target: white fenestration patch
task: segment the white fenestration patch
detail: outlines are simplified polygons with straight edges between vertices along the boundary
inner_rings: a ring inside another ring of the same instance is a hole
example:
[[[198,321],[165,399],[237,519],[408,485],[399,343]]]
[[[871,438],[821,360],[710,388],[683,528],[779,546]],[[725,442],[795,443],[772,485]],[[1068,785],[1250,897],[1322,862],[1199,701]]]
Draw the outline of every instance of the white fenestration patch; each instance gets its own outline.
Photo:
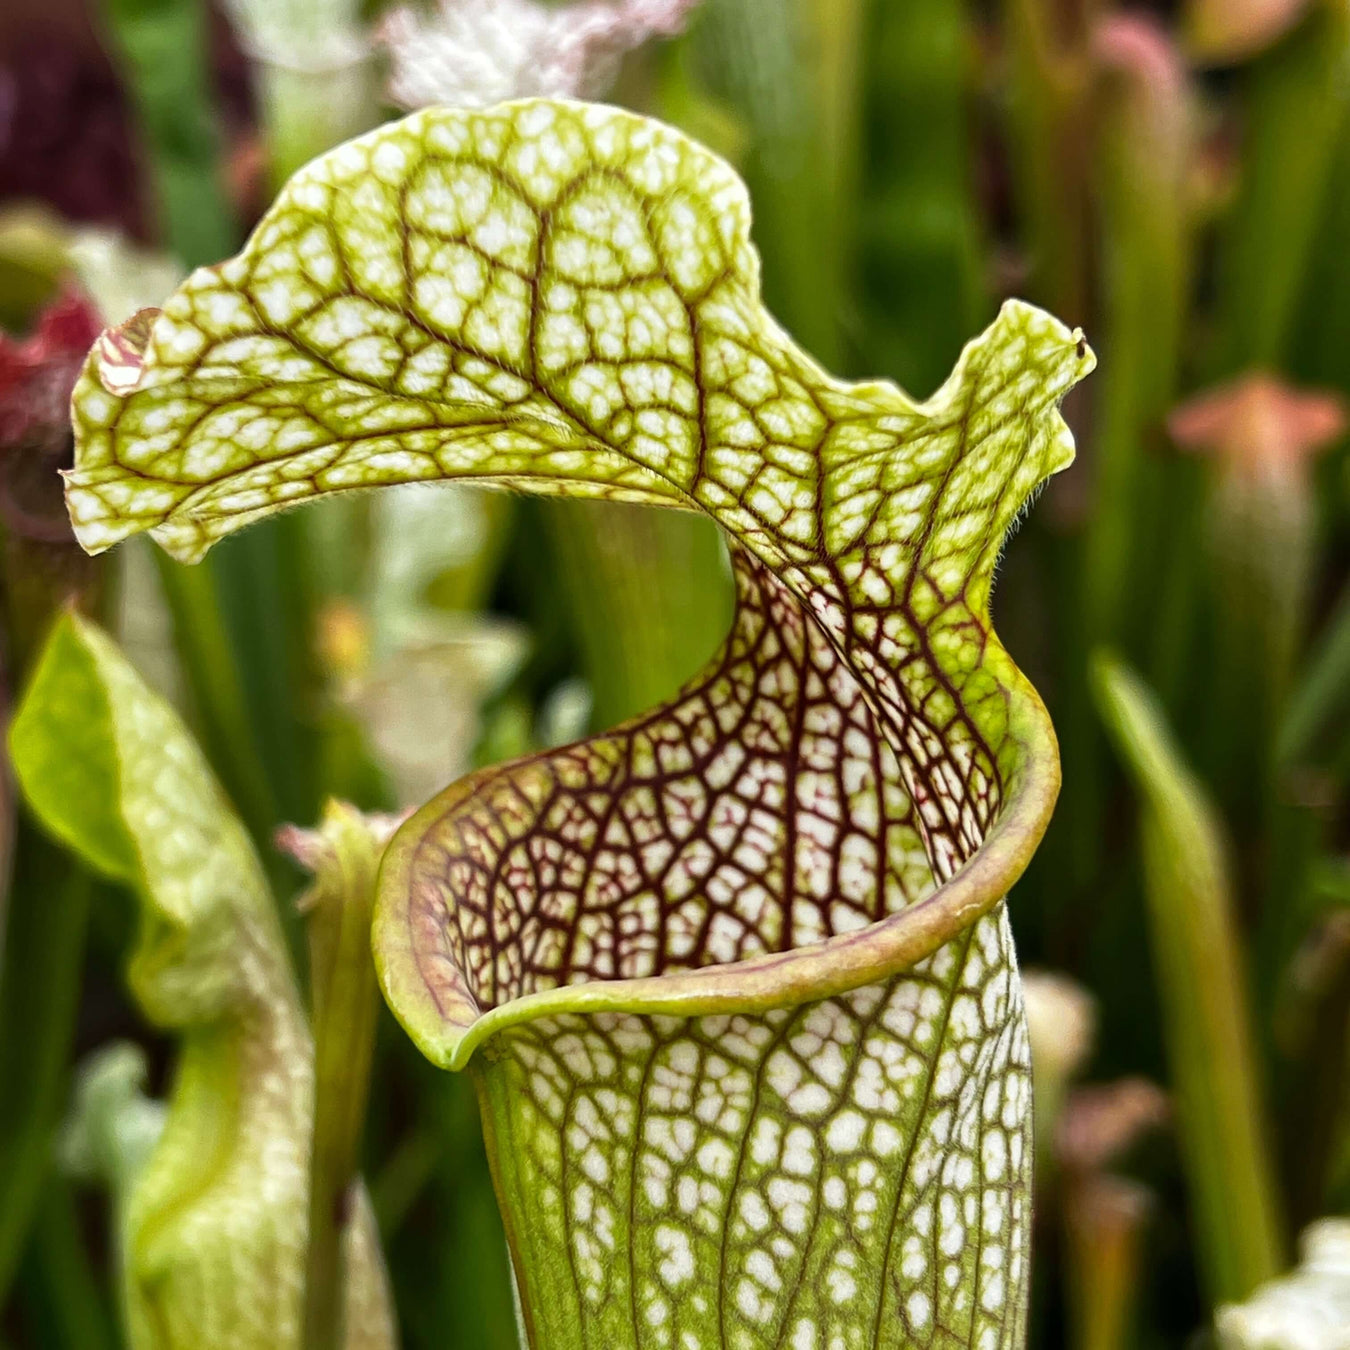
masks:
[[[980,1009],[981,981],[992,979],[988,945],[1007,942],[1002,919],[995,917],[993,936],[942,962],[947,991],[907,979],[800,1011],[759,1030],[745,1018],[714,1017],[692,1022],[560,1018],[548,1033],[526,1035],[529,1092],[541,1117],[553,1120],[565,1146],[535,1150],[539,1175],[574,1178],[566,1222],[581,1294],[596,1315],[625,1306],[630,1275],[623,1261],[630,1210],[639,1253],[650,1250],[650,1266],[637,1265],[639,1305],[650,1332],[715,1345],[722,1332],[749,1350],[772,1328],[781,1328],[787,1345],[845,1343],[875,1325],[881,1298],[882,1346],[926,1344],[939,1324],[979,1342],[986,1330],[1010,1325],[1007,1302],[1024,1298],[1019,1238],[1009,1190],[1025,1184],[1023,1147],[1014,1166],[1010,1138],[1021,1144],[1024,1126],[1010,1133],[1003,1123],[1005,1102],[1025,1077],[1025,1041],[1007,1003],[1001,1024],[955,1027],[950,1011],[959,1000]],[[901,1014],[924,1006],[954,1070],[908,1049],[919,1027]],[[723,1288],[722,1312],[694,1310],[693,1296]],[[819,1094],[820,1110],[798,1117],[791,1104],[810,1089]],[[904,1225],[887,1246],[895,1215]],[[888,1249],[891,1273],[877,1278]]]
[[[658,1269],[662,1280],[673,1291],[692,1281],[695,1273],[695,1265],[688,1237],[682,1229],[661,1226],[656,1229],[655,1245],[664,1258]]]

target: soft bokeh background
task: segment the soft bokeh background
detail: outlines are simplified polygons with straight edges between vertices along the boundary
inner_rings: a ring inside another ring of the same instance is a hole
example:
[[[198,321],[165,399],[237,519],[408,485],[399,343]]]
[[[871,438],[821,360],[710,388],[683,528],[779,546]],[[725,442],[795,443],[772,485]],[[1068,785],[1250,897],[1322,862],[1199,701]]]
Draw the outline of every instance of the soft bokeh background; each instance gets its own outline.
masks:
[[[769,305],[805,348],[841,375],[883,375],[925,395],[1007,294],[1034,299],[1087,331],[1101,366],[1065,407],[1080,449],[1007,548],[994,604],[998,632],[1045,696],[1061,734],[1065,786],[1054,825],[1011,903],[1036,1035],[1039,1166],[1032,1345],[1093,1350],[1212,1341],[1215,1311],[1295,1264],[1300,1231],[1350,1205],[1350,814],[1350,467],[1342,434],[1350,388],[1350,5],[1344,0],[1218,0],[1114,5],[1105,0],[651,0],[546,12],[519,0],[449,0],[442,16],[336,0],[8,0],[0,8],[0,327],[0,533],[3,537],[0,698],[11,704],[54,608],[72,597],[115,629],[140,668],[182,705],[259,843],[280,895],[294,896],[302,880],[270,843],[277,823],[314,821],[327,794],[379,809],[416,803],[466,768],[602,728],[672,692],[712,651],[728,623],[729,579],[711,526],[644,510],[414,489],[319,508],[251,529],[188,570],[137,544],[92,563],[77,553],[64,522],[56,473],[72,452],[64,402],[78,361],[98,327],[162,299],[182,269],[231,254],[285,175],[327,146],[425,99],[478,103],[514,93],[584,91],[668,118],[731,158],[751,185]],[[131,1007],[120,973],[134,911],[127,896],[91,881],[36,831],[6,789],[0,809],[0,943],[0,1345],[102,1350],[118,1344],[106,1203],[60,1146],[77,1064],[113,1038],[148,1046],[158,1089],[170,1055]],[[364,1156],[408,1347],[515,1345],[505,1253],[468,1084],[430,1068],[387,1018],[380,1035]],[[1094,697],[1094,652],[1120,654],[1148,685],[1216,832],[1155,849]],[[1325,1227],[1323,1264],[1344,1294],[1350,1263]],[[1206,840],[1219,848],[1217,871],[1186,867]]]

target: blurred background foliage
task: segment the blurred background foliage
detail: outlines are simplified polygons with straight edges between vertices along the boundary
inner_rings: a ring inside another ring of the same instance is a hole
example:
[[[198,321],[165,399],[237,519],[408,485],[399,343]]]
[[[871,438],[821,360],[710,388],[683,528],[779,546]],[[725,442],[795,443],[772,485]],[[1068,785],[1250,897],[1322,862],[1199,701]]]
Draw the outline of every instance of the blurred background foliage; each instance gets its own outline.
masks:
[[[1054,824],[1012,903],[1037,1056],[1038,1199],[1032,1345],[1108,1350],[1251,1339],[1259,1319],[1346,1297],[1345,1232],[1323,1223],[1310,1245],[1340,1293],[1308,1276],[1265,1290],[1265,1303],[1215,1316],[1292,1267],[1309,1224],[1350,1209],[1350,3],[1347,0],[710,0],[649,6],[647,27],[671,35],[585,74],[584,88],[681,125],[733,160],[751,185],[766,294],[774,313],[828,368],[884,376],[923,396],[1001,299],[1019,293],[1085,328],[1101,360],[1065,410],[1080,446],[1008,549],[994,600],[999,635],[1042,692],[1061,734],[1065,786]],[[116,630],[136,663],[187,715],[259,845],[277,894],[294,897],[303,878],[271,843],[280,822],[313,823],[331,794],[383,811],[415,803],[475,763],[497,760],[617,722],[674,691],[725,632],[730,578],[708,523],[625,507],[404,488],[275,520],[227,541],[199,568],[179,568],[147,545],[92,561],[79,554],[64,523],[56,470],[69,461],[65,401],[75,368],[101,324],[159,301],[181,271],[234,252],[278,182],[312,155],[397,110],[384,100],[389,63],[403,60],[377,4],[357,0],[8,0],[0,11],[0,700],[15,700],[36,645],[58,607],[73,600]],[[172,1049],[136,1016],[120,975],[134,910],[126,895],[94,881],[0,797],[0,1345],[103,1348],[118,1344],[106,1202],[61,1161],[77,1064],[115,1039],[139,1042],[162,1089]],[[431,1069],[384,1015],[378,1034],[363,1152],[407,1347],[516,1344],[506,1257],[467,1082]],[[492,48],[512,7],[494,0],[454,40]],[[530,60],[517,54],[505,88],[532,93]],[[301,922],[289,902],[282,917],[303,974]]]

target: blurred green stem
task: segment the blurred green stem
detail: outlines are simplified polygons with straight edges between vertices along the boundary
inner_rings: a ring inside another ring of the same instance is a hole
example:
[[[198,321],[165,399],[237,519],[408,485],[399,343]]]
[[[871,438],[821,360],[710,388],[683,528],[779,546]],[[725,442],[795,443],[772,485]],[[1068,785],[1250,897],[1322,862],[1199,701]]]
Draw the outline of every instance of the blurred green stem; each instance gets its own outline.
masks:
[[[1325,1213],[1344,1212],[1350,1197],[1345,1191],[1345,1163],[1350,1157],[1350,912],[1344,910],[1325,917],[1310,936],[1304,923],[1302,955],[1286,965],[1284,1023],[1287,1030],[1281,1048],[1292,1062],[1281,1084],[1286,1128],[1283,1139],[1282,1158],[1292,1226],[1304,1226]],[[1297,1005],[1297,1016],[1289,1016],[1289,1004]],[[1313,895],[1313,905],[1327,900]]]
[[[1346,714],[1350,706],[1350,586],[1349,582],[1343,590],[1337,604],[1288,702],[1278,732],[1276,751],[1277,761],[1285,766],[1295,764],[1315,752],[1319,738],[1328,735],[1335,736],[1337,726],[1344,727]],[[1350,740],[1343,731],[1342,739]]]
[[[827,367],[839,367],[843,347],[841,318],[851,277],[858,155],[859,83],[856,78],[863,9],[862,0],[712,0],[696,32],[702,54],[717,76],[715,83],[747,123],[751,137],[743,170],[756,206],[755,239],[763,257],[765,298],[785,327]]]
[[[80,1229],[71,1186],[64,1178],[49,1176],[44,1186],[25,1269],[25,1283],[31,1315],[40,1315],[44,1324],[43,1345],[51,1350],[112,1350],[118,1342],[111,1309],[91,1264]]]
[[[1118,642],[1139,614],[1136,565],[1162,541],[1147,536],[1151,513],[1145,510],[1146,470],[1145,449],[1175,397],[1184,327],[1189,308],[1191,228],[1187,189],[1195,138],[1189,94],[1180,61],[1173,58],[1163,33],[1136,22],[1133,26],[1155,42],[1160,62],[1145,61],[1138,47],[1103,43],[1105,64],[1098,107],[1094,187],[1098,208],[1102,306],[1100,346],[1104,359],[1094,430],[1094,507],[1087,535],[1083,583],[1089,643]]]
[[[1069,0],[1066,4],[1044,0],[1004,0],[1004,25],[1009,87],[1008,113],[1024,238],[1030,254],[1031,288],[1035,296],[1066,322],[1079,325],[1089,320],[1089,198],[1091,65],[1089,47],[1096,0]]]
[[[412,1130],[401,1140],[371,1179],[370,1188],[372,1204],[382,1238],[387,1246],[390,1240],[402,1227],[410,1212],[434,1177],[442,1155],[442,1141],[429,1127],[419,1127]]]
[[[1290,369],[1300,380],[1312,386],[1331,386],[1350,396],[1350,267],[1346,266],[1346,242],[1350,237],[1350,113],[1342,119],[1336,151],[1328,167],[1328,198],[1324,204],[1318,234],[1313,246],[1291,344]]]
[[[873,369],[891,376],[920,397],[934,391],[954,362],[967,335],[986,319],[987,298],[982,266],[982,227],[975,195],[971,114],[974,40],[967,8],[942,0],[911,0],[906,5],[870,5],[866,37],[865,197],[857,204],[861,222],[859,300],[867,323],[866,346]]]
[[[259,92],[269,155],[270,176],[274,188],[279,188],[302,166],[331,147],[373,127],[377,121],[375,69],[371,58],[364,52],[349,62],[336,63],[330,68],[312,70],[264,59],[258,64]]]
[[[1140,1185],[1111,1175],[1095,1173],[1073,1178],[1066,1188],[1066,1259],[1073,1333],[1069,1343],[1077,1350],[1127,1350],[1132,1344],[1133,1319],[1140,1286],[1143,1229],[1150,1209],[1150,1196]]]
[[[283,845],[316,873],[314,884],[301,902],[309,925],[315,1059],[315,1112],[311,1164],[303,1344],[306,1350],[341,1350],[345,1278],[342,1247],[358,1172],[358,1156],[366,1113],[379,1000],[370,945],[370,930],[379,860],[389,832],[387,820],[367,818],[348,804],[329,800],[317,831],[283,831]]]
[[[566,503],[542,502],[542,513],[559,568],[557,577],[593,696],[592,722],[604,729],[666,700],[709,659],[728,629],[731,610],[731,583],[716,528],[707,520],[620,503]]]
[[[259,667],[272,689],[258,688],[253,705],[270,723],[267,740],[278,748],[269,766],[287,817],[310,818],[321,793],[358,785],[361,775],[343,768],[353,763],[341,720],[317,718],[323,695],[313,644],[320,604],[338,590],[316,565],[316,533],[323,525],[308,512],[267,523],[252,544],[255,576],[241,597],[253,608],[259,595],[267,597],[283,622],[258,626],[252,646],[265,650]],[[275,191],[311,159],[378,123],[376,69],[363,36],[340,10],[326,22],[323,6],[315,6],[286,37],[288,52],[259,52],[256,71],[271,185]],[[365,524],[371,505],[367,501],[322,506]],[[303,64],[321,38],[328,59],[312,67]],[[322,31],[317,34],[304,31],[317,21]]]
[[[50,1146],[62,1106],[79,996],[87,922],[93,886],[89,875],[25,821],[19,830],[14,887],[3,966],[0,970],[0,1096],[0,1309],[3,1305],[48,1173]]]
[[[219,142],[207,58],[207,8],[205,0],[103,0],[103,9],[126,67],[127,82],[141,124],[143,148],[149,157],[166,243],[186,266],[215,261],[230,253],[237,241],[237,225],[225,194],[219,168]]]
[[[157,547],[154,556],[161,584],[172,621],[176,648],[199,716],[202,739],[230,797],[256,837],[266,838],[277,821],[277,804],[264,770],[232,643],[221,610],[216,569],[205,564],[186,566],[175,562]]]
[[[1169,498],[1146,451],[1174,397],[1190,294],[1190,224],[1187,189],[1194,140],[1193,113],[1184,69],[1163,30],[1137,18],[1102,21],[1094,48],[1100,68],[1096,104],[1095,155],[1092,170],[1100,267],[1102,375],[1091,443],[1092,503],[1084,544],[1081,578],[1081,654],[1106,641],[1135,649],[1156,592],[1148,582],[1159,577],[1159,561],[1178,537],[1177,516],[1184,522],[1184,499]],[[1077,656],[1066,695],[1062,723],[1066,782],[1064,831],[1071,842],[1070,878],[1075,895],[1098,875],[1104,804],[1103,744],[1086,683],[1082,654]],[[1182,547],[1195,546],[1181,529]]]
[[[319,703],[318,659],[314,648],[318,586],[311,545],[312,522],[301,512],[268,521],[229,541],[219,553],[218,596],[222,618],[237,657],[238,674],[260,761],[276,805],[263,840],[280,819],[314,819],[322,799],[315,772],[315,725]],[[294,879],[277,893],[289,896]]]
[[[860,134],[861,46],[867,5],[864,0],[811,0],[811,45],[818,54],[819,133],[825,172],[826,219],[832,255],[833,300],[837,310],[846,295],[851,274],[854,216],[859,187]]]
[[[1246,128],[1240,193],[1221,244],[1219,268],[1220,330],[1217,374],[1226,374],[1248,366],[1279,365],[1289,350],[1313,244],[1316,239],[1350,98],[1350,81],[1345,74],[1350,57],[1350,0],[1316,0],[1296,30],[1245,70]]]
[[[1134,673],[1113,657],[1100,653],[1094,658],[1093,679],[1101,714],[1139,793],[1141,834],[1151,932],[1181,1136],[1207,1290],[1213,1304],[1239,1300],[1283,1268],[1283,1248],[1240,952],[1227,857],[1218,819],[1199,781],[1183,763],[1152,692]]]

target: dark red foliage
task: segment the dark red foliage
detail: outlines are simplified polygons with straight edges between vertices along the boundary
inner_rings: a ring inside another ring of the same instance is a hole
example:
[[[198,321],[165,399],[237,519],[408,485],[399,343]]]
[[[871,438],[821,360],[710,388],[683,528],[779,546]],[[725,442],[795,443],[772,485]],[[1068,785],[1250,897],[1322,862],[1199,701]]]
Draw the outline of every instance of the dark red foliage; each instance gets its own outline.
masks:
[[[147,239],[144,200],[132,139],[132,125],[126,101],[107,56],[91,41],[78,41],[59,29],[34,25],[10,36],[0,49],[0,199],[28,199],[46,202],[69,220],[117,226],[138,239]]]
[[[87,352],[102,327],[98,313],[87,298],[70,286],[41,315],[33,334],[22,339],[0,334],[0,520],[12,534],[54,544],[69,539],[69,524],[64,511],[58,470],[70,464],[72,448],[69,409],[71,392]]]

